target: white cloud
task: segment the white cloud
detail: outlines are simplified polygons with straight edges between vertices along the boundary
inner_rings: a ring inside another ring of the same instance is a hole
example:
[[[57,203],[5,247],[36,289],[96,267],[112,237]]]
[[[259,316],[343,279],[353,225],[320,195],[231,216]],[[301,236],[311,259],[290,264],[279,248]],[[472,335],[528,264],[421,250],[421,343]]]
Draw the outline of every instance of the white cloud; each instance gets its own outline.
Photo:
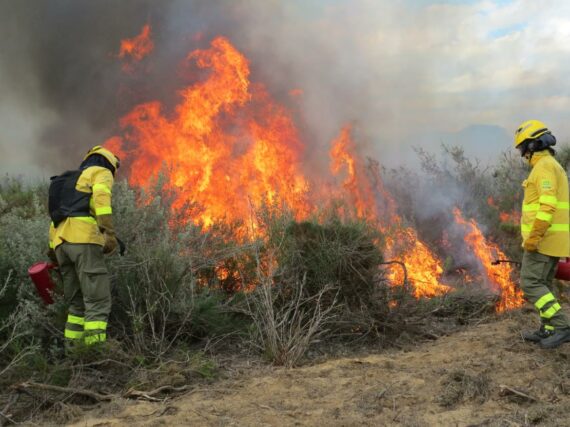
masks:
[[[302,11],[291,6],[272,27],[273,36],[271,41],[273,52],[292,68],[290,78],[303,82],[305,91],[305,111],[314,127],[327,129],[329,133],[342,120],[358,119],[368,134],[379,140],[393,141],[403,135],[415,134],[427,125],[431,130],[453,131],[478,123],[493,124],[512,129],[523,119],[535,116],[545,121],[553,128],[568,133],[567,119],[560,114],[570,95],[566,78],[570,71],[570,2],[563,0],[549,0],[541,2],[530,0],[437,3],[417,8],[403,1],[353,0],[332,3],[321,16],[302,19]]]

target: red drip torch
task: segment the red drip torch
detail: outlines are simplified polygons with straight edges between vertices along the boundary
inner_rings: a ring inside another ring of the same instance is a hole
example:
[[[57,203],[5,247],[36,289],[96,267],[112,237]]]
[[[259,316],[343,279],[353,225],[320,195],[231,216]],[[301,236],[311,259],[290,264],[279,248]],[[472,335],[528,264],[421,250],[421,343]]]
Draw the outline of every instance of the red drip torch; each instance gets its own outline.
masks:
[[[570,281],[570,258],[561,258],[559,261],[557,271],[555,277],[560,280]]]
[[[28,269],[28,273],[34,284],[38,293],[45,304],[49,305],[54,303],[52,296],[55,288],[55,284],[52,279],[49,271],[56,268],[56,265],[46,262],[37,262]]]
[[[570,258],[560,258],[555,276],[556,279],[567,281],[570,281]],[[519,266],[522,264],[517,261],[499,259],[492,262],[493,265],[497,265],[501,263],[509,263],[514,264]]]

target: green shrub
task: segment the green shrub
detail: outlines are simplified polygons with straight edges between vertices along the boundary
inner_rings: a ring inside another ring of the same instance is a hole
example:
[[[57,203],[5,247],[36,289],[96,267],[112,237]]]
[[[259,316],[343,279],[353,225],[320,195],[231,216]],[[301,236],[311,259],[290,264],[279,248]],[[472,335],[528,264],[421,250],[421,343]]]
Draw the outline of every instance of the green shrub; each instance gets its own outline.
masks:
[[[277,262],[284,275],[293,275],[296,279],[306,278],[306,292],[310,295],[315,295],[327,285],[338,291],[338,302],[352,311],[368,304],[375,288],[375,277],[382,259],[380,248],[375,242],[380,238],[376,230],[364,222],[342,222],[338,219],[334,219],[324,224],[309,221],[299,222],[291,222],[284,230],[283,243],[279,247]]]

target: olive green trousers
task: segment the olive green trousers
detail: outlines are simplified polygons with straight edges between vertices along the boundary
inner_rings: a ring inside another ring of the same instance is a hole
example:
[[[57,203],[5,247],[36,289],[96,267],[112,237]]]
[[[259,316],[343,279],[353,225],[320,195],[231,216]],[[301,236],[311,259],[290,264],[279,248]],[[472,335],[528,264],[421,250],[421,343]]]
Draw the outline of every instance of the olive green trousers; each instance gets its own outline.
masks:
[[[521,287],[526,297],[537,309],[541,319],[542,324],[546,329],[551,330],[570,327],[569,317],[564,312],[554,293],[554,288],[552,283],[556,270],[559,258],[555,257],[551,257],[537,252],[531,252],[525,251],[523,257],[521,269]]]
[[[75,244],[65,242],[57,247],[55,251],[64,286],[64,297],[69,306],[68,315],[65,330],[65,338],[69,340],[83,340],[88,345],[105,341],[108,317],[111,309],[111,302],[110,281],[101,245],[92,244]]]

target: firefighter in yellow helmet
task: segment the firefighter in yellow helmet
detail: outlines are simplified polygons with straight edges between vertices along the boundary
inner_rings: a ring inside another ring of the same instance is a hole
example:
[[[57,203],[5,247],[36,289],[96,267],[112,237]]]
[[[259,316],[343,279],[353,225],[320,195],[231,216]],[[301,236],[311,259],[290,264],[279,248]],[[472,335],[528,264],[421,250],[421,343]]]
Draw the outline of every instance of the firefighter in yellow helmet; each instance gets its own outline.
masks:
[[[553,156],[556,140],[545,124],[537,120],[524,121],[517,129],[514,138],[514,146],[529,163],[531,171],[527,179],[523,182],[524,196],[522,207],[521,230],[524,251],[521,270],[521,287],[526,297],[535,307],[540,315],[541,327],[536,331],[522,333],[525,340],[539,343],[542,348],[555,348],[566,342],[570,342],[570,318],[563,310],[551,288],[559,257],[570,257],[569,197],[568,178],[565,171]]]
[[[89,150],[79,168],[51,178],[49,193],[49,210],[52,221],[49,232],[49,247],[48,256],[58,264],[63,279],[65,300],[69,305],[68,314],[64,334],[68,344],[74,344],[81,341],[88,345],[106,341],[107,322],[111,307],[110,281],[103,255],[113,253],[118,245],[113,225],[111,201],[114,176],[120,164],[118,157],[102,146],[96,146]]]

